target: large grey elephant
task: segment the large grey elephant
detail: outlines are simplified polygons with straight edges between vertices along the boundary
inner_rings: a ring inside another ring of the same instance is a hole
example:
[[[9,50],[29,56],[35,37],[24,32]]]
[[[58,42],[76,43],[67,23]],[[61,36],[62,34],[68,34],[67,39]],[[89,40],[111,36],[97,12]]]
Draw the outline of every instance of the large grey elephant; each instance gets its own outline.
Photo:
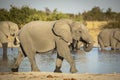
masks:
[[[7,52],[8,42],[8,38],[11,36],[15,36],[17,34],[18,30],[18,25],[10,21],[1,21],[0,24],[0,43],[2,44],[3,50],[3,61],[7,61],[8,57],[7,59]]]
[[[101,31],[98,36],[98,43],[100,46],[102,51],[103,50],[104,50],[105,47],[111,47],[112,50],[117,50],[115,49],[120,48],[119,43],[120,45],[120,29],[105,29]]]
[[[75,66],[75,63],[72,56],[71,57],[69,46],[72,42],[72,39],[79,40],[84,40],[85,43],[89,45],[91,42],[89,36],[89,34],[86,28],[83,24],[79,22],[75,22],[71,20],[65,19],[60,19],[62,20],[52,21],[34,21],[27,24],[22,28],[20,32],[18,37],[20,41],[20,48],[18,56],[16,61],[14,65],[13,66],[12,71],[18,71],[19,66],[24,57],[26,56],[28,57],[31,64],[31,67],[32,71],[37,71],[39,70],[36,64],[35,59],[35,53],[42,53],[55,49],[57,50],[57,55],[56,66],[56,70],[55,68],[54,72],[61,72],[61,70],[60,70],[62,65],[63,59],[66,59],[70,65],[70,72],[75,73],[73,72],[77,72],[77,70]],[[89,48],[86,46],[85,44],[85,48]]]

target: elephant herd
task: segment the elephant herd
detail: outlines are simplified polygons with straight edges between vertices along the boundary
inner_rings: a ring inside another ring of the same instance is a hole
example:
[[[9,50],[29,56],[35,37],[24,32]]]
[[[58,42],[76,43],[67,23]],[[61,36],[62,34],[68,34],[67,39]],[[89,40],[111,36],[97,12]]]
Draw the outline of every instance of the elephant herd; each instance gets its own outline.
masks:
[[[36,66],[35,58],[35,54],[38,53],[42,54],[45,52],[52,50],[56,50],[57,54],[56,65],[54,72],[63,72],[59,69],[61,69],[63,60],[65,59],[70,65],[70,72],[73,73],[77,72],[76,66],[72,56],[71,57],[70,49],[71,46],[73,51],[75,49],[80,49],[79,43],[83,44],[83,47],[84,51],[88,52],[92,50],[94,43],[94,42],[90,34],[89,33],[87,28],[83,23],[67,19],[59,19],[61,20],[51,21],[33,21],[28,23],[23,26],[23,28],[18,31],[18,25],[12,22],[8,21],[1,21],[0,24],[0,43],[2,44],[3,50],[3,61],[7,60],[7,54],[8,38],[9,36],[13,36],[14,37],[14,41],[13,41],[15,45],[19,45],[19,51],[18,56],[11,70],[14,71],[12,72],[18,71],[19,66],[24,57],[28,57],[29,60],[31,64],[31,70],[34,71],[39,71],[37,64]],[[98,36],[98,42],[102,50],[105,47],[111,46],[112,47],[110,48],[115,50],[120,48],[120,30],[118,29],[108,29],[101,31],[99,35]]]

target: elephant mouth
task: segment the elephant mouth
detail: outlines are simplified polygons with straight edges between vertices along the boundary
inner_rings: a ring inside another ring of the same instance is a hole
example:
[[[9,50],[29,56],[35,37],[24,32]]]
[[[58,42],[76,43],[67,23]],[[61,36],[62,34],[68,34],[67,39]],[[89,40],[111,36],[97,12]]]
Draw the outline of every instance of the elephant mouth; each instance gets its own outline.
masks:
[[[91,44],[93,42],[85,40],[81,38],[80,37],[80,41],[81,41],[86,44]]]

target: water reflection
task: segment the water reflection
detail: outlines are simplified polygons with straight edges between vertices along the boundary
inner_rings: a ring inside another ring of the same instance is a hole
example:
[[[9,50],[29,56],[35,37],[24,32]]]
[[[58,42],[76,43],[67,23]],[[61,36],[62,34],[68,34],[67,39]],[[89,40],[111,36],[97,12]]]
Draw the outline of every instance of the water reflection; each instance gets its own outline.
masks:
[[[111,73],[115,72],[120,73],[120,51],[112,51],[108,50],[104,51],[100,51],[98,48],[94,48],[93,50],[89,52],[85,52],[81,50],[75,51],[77,52],[73,51],[71,52],[76,64],[77,70],[78,68],[78,73]],[[55,68],[55,66],[56,54],[54,54],[50,52],[48,53],[42,54],[38,54],[34,57],[36,57],[36,62],[40,70],[46,72],[53,72]],[[10,71],[10,69],[15,60],[16,56],[17,58],[17,53],[18,49],[16,48],[14,48],[13,51],[10,49],[8,49],[9,63],[6,67],[4,65],[0,64],[0,72],[6,71]],[[19,71],[21,72],[26,71],[24,72],[31,71],[30,63],[28,59],[29,58],[25,58],[22,62],[20,66]],[[70,67],[66,60],[64,60],[63,63],[62,67],[62,71],[65,73],[69,73],[69,69]],[[0,63],[2,60],[2,49],[0,49]]]
[[[0,49],[0,72],[10,72],[11,71],[11,67],[14,63],[17,56],[18,50],[18,48],[8,48],[7,52],[8,52],[7,56],[8,54],[8,64],[4,64],[2,61],[3,52],[1,47]]]

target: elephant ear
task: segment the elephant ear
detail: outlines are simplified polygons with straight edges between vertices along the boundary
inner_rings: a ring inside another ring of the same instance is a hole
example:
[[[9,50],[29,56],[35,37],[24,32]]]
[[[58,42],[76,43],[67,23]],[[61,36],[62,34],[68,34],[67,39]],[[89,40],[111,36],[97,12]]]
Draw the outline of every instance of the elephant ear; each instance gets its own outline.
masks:
[[[116,30],[118,31],[115,31],[113,35],[115,39],[118,39],[116,40],[120,41],[120,30]]]
[[[72,43],[72,38],[70,26],[67,22],[59,20],[60,21],[57,21],[54,25],[52,30],[55,35],[56,36],[62,38],[60,39],[64,39],[62,40],[68,43]]]
[[[1,27],[0,25],[0,30],[6,37],[10,36],[10,33],[8,23],[7,21],[1,21],[0,23]]]

